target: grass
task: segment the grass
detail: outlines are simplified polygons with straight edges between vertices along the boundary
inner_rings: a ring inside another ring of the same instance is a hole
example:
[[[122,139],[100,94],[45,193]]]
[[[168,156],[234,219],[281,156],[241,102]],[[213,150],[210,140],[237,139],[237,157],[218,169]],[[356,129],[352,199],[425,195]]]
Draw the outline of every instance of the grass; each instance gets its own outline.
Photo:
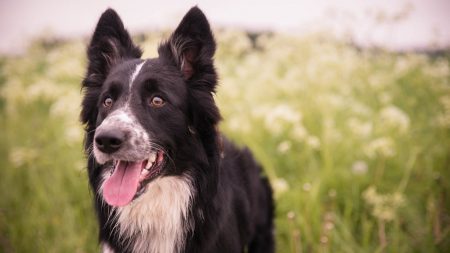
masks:
[[[224,117],[220,128],[240,145],[248,145],[263,165],[275,191],[277,252],[448,252],[450,248],[450,57],[449,50],[434,56],[420,53],[394,53],[381,50],[361,50],[319,34],[302,37],[279,34],[263,34],[252,40],[240,31],[223,30],[217,33],[219,48],[216,57],[221,86],[216,97]],[[78,119],[80,107],[80,83],[85,67],[84,42],[37,40],[22,57],[0,56],[0,252],[97,252],[97,225],[95,221],[82,150],[83,134]],[[137,38],[149,57],[155,56],[160,34],[151,34]]]

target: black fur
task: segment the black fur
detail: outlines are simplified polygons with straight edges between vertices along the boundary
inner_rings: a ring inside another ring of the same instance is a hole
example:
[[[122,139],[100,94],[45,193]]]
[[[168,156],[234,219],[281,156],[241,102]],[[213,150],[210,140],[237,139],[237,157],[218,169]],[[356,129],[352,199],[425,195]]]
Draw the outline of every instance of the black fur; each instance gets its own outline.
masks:
[[[161,44],[158,50],[159,58],[148,59],[149,64],[144,65],[133,89],[142,100],[133,101],[132,108],[140,123],[158,144],[164,147],[172,162],[167,162],[160,176],[180,175],[188,171],[192,178],[196,193],[190,207],[190,213],[195,225],[193,230],[187,233],[183,252],[243,252],[247,248],[249,252],[274,252],[273,225],[273,207],[272,193],[267,179],[262,174],[261,167],[256,163],[248,149],[238,149],[218,132],[217,125],[221,118],[213,96],[217,83],[217,75],[214,67],[213,60],[216,45],[208,22],[201,10],[195,7],[188,12],[170,38]],[[128,76],[122,76],[123,71],[133,65],[141,56],[141,50],[134,44],[116,12],[109,8],[100,18],[87,51],[89,61],[86,76],[83,82],[84,97],[82,103],[81,121],[85,126],[85,150],[88,157],[88,167],[89,179],[95,198],[95,205],[100,227],[99,240],[107,243],[117,252],[127,252],[125,245],[135,243],[136,238],[121,238],[114,232],[115,220],[108,220],[110,212],[114,212],[113,208],[102,203],[102,197],[98,193],[101,172],[105,169],[97,163],[91,151],[96,128],[109,113],[102,108],[101,103],[105,93],[113,93],[118,98],[125,93],[123,86]],[[167,105],[157,111],[147,106],[145,100],[154,93],[163,94],[167,97]]]

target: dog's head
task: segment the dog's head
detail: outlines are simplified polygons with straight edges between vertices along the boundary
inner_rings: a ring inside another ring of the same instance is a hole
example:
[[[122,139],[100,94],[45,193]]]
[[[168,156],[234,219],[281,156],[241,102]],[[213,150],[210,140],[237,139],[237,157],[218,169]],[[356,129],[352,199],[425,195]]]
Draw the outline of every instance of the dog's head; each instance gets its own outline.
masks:
[[[194,7],[187,13],[169,39],[161,44],[158,50],[159,58],[141,59],[141,51],[133,42],[116,12],[110,8],[103,13],[98,23],[88,48],[88,70],[83,82],[84,98],[82,104],[81,120],[86,126],[86,150],[96,165],[94,174],[107,175],[101,187],[104,199],[112,206],[125,206],[144,191],[148,183],[158,176],[183,173],[182,168],[175,166],[173,160],[179,156],[188,156],[179,154],[185,143],[197,141],[202,148],[206,159],[217,155],[206,150],[217,145],[215,127],[220,118],[213,96],[218,79],[213,64],[213,57],[215,50],[215,43],[208,21],[200,9]]]

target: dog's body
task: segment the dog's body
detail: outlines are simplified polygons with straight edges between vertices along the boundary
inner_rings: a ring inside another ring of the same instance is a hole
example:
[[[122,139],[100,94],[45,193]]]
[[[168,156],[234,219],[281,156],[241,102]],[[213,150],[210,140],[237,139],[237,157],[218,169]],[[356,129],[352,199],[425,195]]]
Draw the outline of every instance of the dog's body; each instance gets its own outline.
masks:
[[[161,253],[184,252],[245,252],[274,252],[273,227],[273,203],[271,190],[267,180],[261,174],[261,169],[247,149],[239,149],[219,134],[216,127],[220,119],[220,115],[213,99],[217,78],[213,63],[215,44],[208,22],[200,10],[195,6],[185,16],[178,27],[168,40],[160,45],[158,58],[142,60],[140,49],[134,45],[117,14],[109,8],[100,19],[88,49],[88,70],[83,82],[84,96],[82,107],[81,120],[86,126],[85,150],[88,155],[88,168],[90,184],[94,192],[96,209],[100,227],[99,237],[103,252],[138,252]]]

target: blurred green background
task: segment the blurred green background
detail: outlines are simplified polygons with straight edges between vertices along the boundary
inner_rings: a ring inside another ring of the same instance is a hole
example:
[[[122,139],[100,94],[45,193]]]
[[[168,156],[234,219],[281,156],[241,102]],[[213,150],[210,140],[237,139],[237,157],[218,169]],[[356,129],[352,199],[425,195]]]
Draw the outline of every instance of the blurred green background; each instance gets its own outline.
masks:
[[[239,144],[249,146],[263,165],[275,191],[277,252],[450,252],[450,50],[401,53],[375,49],[362,49],[319,33],[300,37],[279,33],[248,34],[237,30],[224,29],[216,32],[219,48],[215,58],[220,76],[220,87],[216,97],[224,118],[220,129]],[[23,56],[0,56],[0,252],[98,252],[96,224],[82,148],[83,134],[78,118],[81,98],[80,84],[85,68],[85,40],[60,41],[47,38],[34,41]],[[158,43],[167,34],[152,33],[136,36],[136,40],[143,48],[147,57],[155,57]]]

